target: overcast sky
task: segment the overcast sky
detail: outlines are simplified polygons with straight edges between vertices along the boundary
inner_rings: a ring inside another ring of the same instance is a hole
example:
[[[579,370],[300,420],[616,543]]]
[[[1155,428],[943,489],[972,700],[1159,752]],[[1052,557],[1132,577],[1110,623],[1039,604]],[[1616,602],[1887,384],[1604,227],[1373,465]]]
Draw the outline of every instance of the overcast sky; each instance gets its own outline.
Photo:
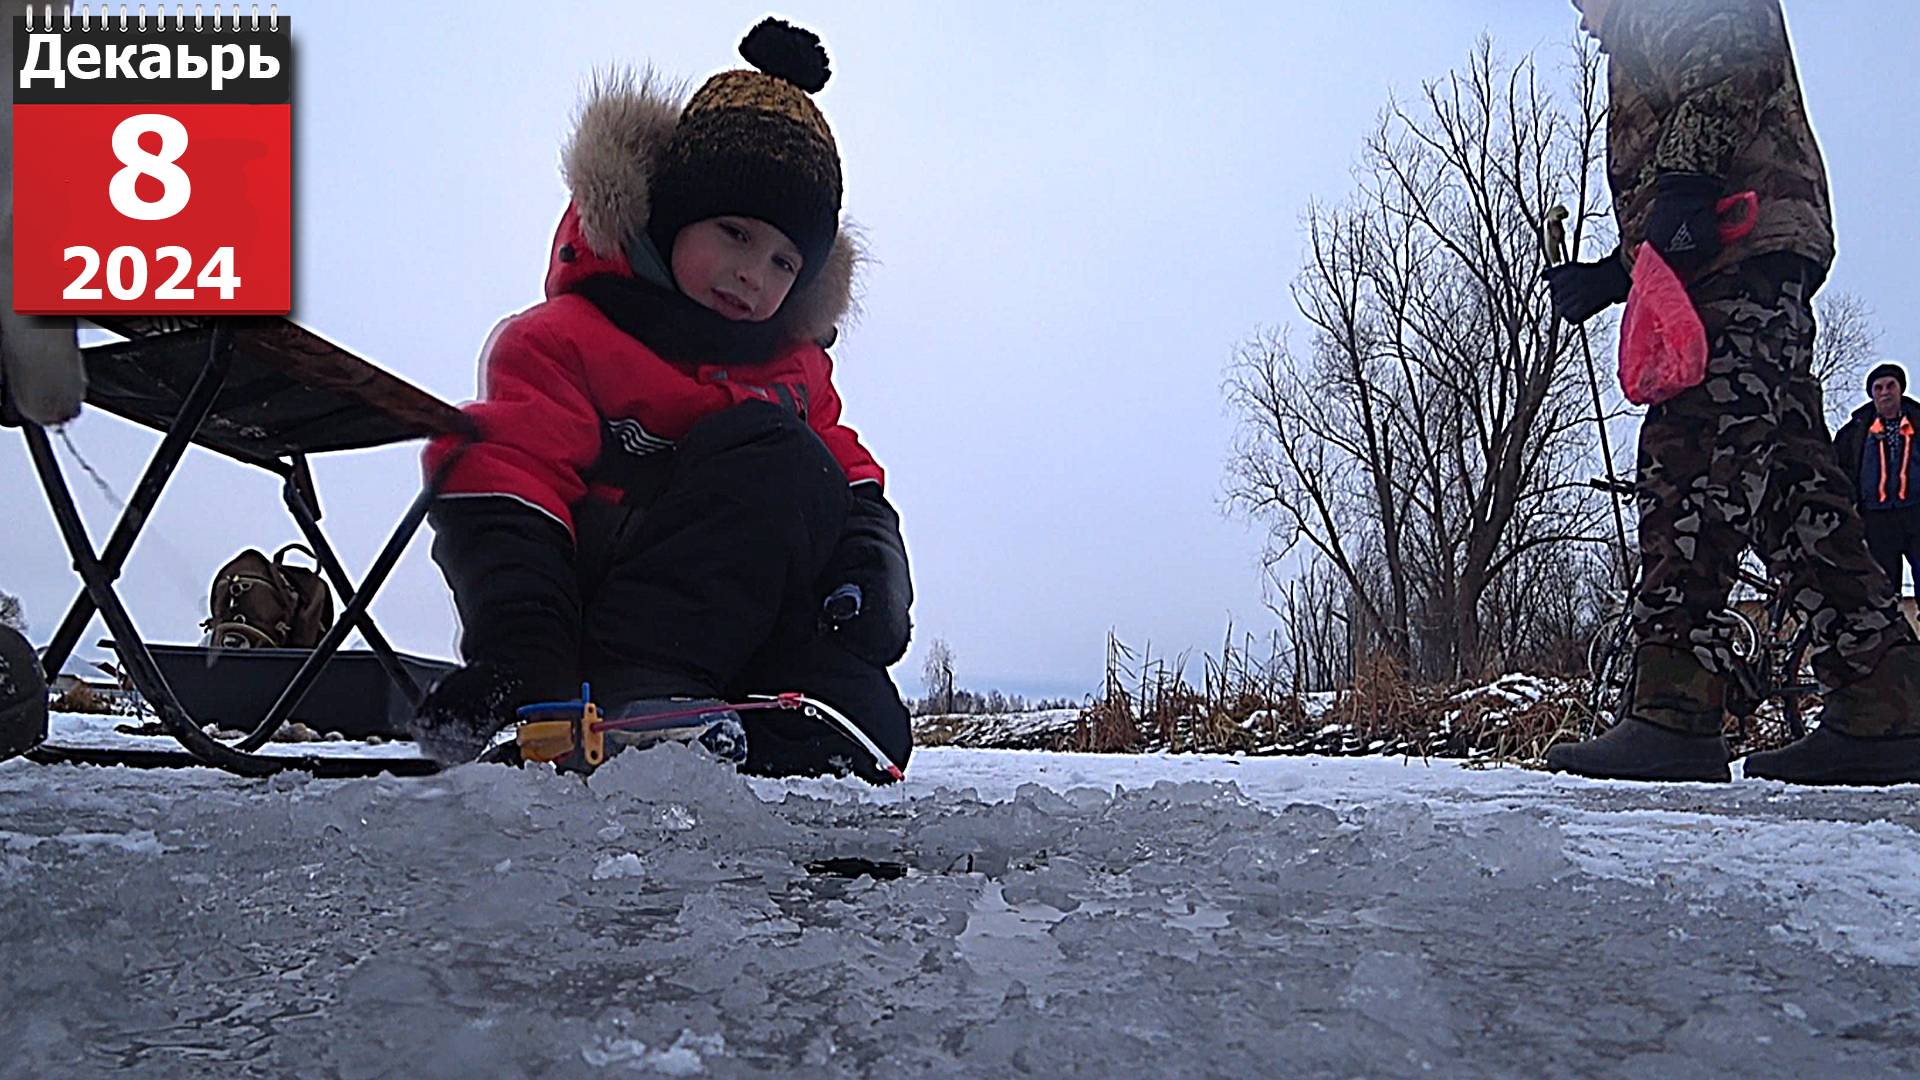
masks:
[[[1257,529],[1220,514],[1223,466],[1233,433],[1219,387],[1234,345],[1260,324],[1286,321],[1307,200],[1343,197],[1354,152],[1387,95],[1458,66],[1483,31],[1509,56],[1535,48],[1558,65],[1578,16],[1558,0],[1348,0],[1336,4],[796,4],[773,9],[823,35],[835,74],[819,98],[843,151],[847,214],[865,227],[875,260],[865,279],[866,317],[834,349],[847,416],[887,468],[915,566],[917,647],[895,674],[917,694],[919,646],[938,635],[952,644],[963,685],[1076,696],[1098,687],[1106,630],[1158,652],[1216,648],[1228,624],[1265,634]],[[769,8],[740,3],[355,3],[288,4],[296,39],[296,319],[451,401],[474,395],[476,350],[498,318],[538,301],[551,231],[566,201],[556,162],[581,90],[595,66],[647,63],[693,81],[738,62],[734,44]],[[1805,0],[1787,5],[1806,93],[1835,189],[1841,254],[1829,287],[1859,293],[1876,311],[1889,355],[1905,359],[1920,336],[1911,246],[1920,231],[1912,165],[1920,6],[1899,0]],[[194,641],[212,572],[237,549],[296,540],[271,478],[196,450],[137,547],[125,584],[136,620],[153,640]],[[16,503],[0,539],[0,587],[22,595],[37,641],[52,633],[75,582],[17,436],[0,437],[0,486]],[[324,458],[316,467],[327,526],[357,576],[417,488],[417,447]],[[374,608],[398,647],[439,657],[453,654],[453,608],[421,536]],[[71,428],[75,446],[124,495],[156,439],[99,413]],[[113,505],[75,470],[74,485],[99,536],[111,525]]]

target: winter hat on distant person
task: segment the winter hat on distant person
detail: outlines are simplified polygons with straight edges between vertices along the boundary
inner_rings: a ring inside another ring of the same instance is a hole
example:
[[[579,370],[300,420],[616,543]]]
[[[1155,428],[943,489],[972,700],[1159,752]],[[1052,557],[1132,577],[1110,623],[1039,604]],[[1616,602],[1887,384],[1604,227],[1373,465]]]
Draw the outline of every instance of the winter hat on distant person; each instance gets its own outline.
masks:
[[[652,178],[647,233],[663,257],[670,259],[675,238],[684,226],[716,216],[737,215],[765,220],[780,229],[799,249],[803,262],[795,288],[808,282],[824,266],[838,231],[842,191],[841,164],[831,129],[809,95],[823,88],[831,72],[826,52],[817,35],[770,16],[754,27],[741,42],[739,52],[756,70],[730,70],[712,76],[688,101]]]
[[[1887,362],[1876,366],[1869,373],[1866,380],[1867,392],[1871,394],[1873,384],[1880,379],[1891,375],[1899,382],[1902,392],[1906,391],[1908,384],[1906,372],[1902,366],[1895,363]]]

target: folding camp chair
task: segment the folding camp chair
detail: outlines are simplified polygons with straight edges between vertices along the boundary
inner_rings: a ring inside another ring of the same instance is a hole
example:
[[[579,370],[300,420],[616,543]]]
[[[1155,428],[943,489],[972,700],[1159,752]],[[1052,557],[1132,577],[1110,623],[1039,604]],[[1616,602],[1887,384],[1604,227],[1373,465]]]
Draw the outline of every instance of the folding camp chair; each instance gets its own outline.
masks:
[[[58,672],[97,611],[103,618],[124,671],[186,753],[41,745],[27,754],[35,760],[148,765],[207,764],[249,776],[295,768],[327,775],[432,771],[426,760],[256,753],[288,719],[352,630],[357,629],[388,675],[415,706],[423,693],[367,612],[371,602],[423,520],[453,460],[430,477],[356,588],[324,534],[308,456],[442,435],[462,438],[461,453],[475,432],[461,411],[285,318],[104,317],[90,320],[127,340],[85,349],[89,404],[165,434],[102,550],[92,545],[44,428],[20,420],[36,472],[84,587],[41,655],[44,670]],[[180,703],[116,592],[115,583],[138,535],[190,442],[281,476],[284,502],[344,605],[339,618],[298,669],[272,706],[237,743],[229,745],[208,735]]]

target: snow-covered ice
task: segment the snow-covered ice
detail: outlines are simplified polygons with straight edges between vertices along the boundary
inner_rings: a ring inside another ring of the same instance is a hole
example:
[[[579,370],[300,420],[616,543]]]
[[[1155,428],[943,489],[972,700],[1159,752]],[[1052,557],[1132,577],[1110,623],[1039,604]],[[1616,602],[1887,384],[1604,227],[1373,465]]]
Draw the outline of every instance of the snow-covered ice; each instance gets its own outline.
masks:
[[[916,754],[904,784],[880,791],[854,782],[745,780],[688,748],[669,746],[619,757],[590,780],[480,766],[429,779],[247,781],[211,772],[0,765],[0,1075],[53,1076],[132,1068],[144,1076],[1249,1076],[1898,1076],[1920,1072],[1920,817],[1913,789],[1822,793],[1769,784],[1635,786],[1396,759],[1129,757],[934,749]]]

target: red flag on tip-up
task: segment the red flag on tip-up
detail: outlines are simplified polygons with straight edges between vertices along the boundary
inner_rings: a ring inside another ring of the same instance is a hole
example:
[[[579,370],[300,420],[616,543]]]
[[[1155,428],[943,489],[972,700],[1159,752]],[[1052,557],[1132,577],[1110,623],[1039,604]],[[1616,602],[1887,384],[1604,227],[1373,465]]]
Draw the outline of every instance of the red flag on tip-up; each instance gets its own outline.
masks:
[[[1634,404],[1649,405],[1661,403],[1704,381],[1707,361],[1707,345],[1704,328],[1682,281],[1651,244],[1642,243],[1636,255],[1632,273],[1632,282],[1620,331],[1619,376],[1624,395]],[[1752,230],[1757,216],[1758,200],[1755,192],[1747,191],[1721,199],[1716,205],[1721,243],[1732,244]]]

